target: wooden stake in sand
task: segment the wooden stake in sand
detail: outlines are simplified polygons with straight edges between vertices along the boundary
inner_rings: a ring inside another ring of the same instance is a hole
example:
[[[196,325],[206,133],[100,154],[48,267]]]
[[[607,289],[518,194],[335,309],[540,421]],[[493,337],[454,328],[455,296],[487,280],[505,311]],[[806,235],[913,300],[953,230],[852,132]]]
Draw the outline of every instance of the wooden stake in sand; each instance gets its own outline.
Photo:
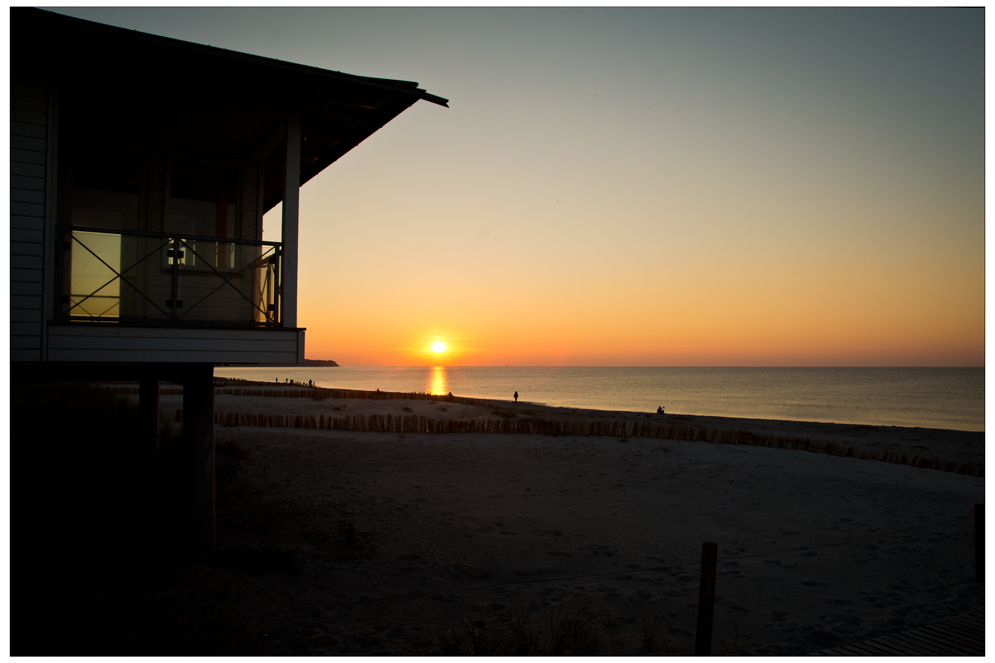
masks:
[[[155,464],[158,458],[159,381],[150,375],[143,375],[139,385],[139,418],[143,450],[150,464]]]
[[[984,582],[984,531],[985,527],[984,516],[984,504],[974,504],[974,546],[976,582]]]
[[[698,610],[695,645],[695,655],[710,655],[713,620],[715,585],[717,558],[717,544],[713,542],[703,542],[702,549]]]

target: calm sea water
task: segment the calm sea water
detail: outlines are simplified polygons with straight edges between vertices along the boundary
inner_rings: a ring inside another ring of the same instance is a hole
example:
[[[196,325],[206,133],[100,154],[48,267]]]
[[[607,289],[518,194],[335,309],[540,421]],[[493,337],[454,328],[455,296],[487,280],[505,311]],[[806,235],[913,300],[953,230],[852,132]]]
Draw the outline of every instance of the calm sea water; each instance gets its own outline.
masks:
[[[667,413],[882,425],[910,426],[979,431],[984,431],[984,368],[724,368],[608,367],[399,367],[277,368],[217,367],[215,375],[273,382],[289,378],[326,387],[445,394],[473,397],[510,399],[516,390],[521,400],[551,405],[654,413],[662,405]]]

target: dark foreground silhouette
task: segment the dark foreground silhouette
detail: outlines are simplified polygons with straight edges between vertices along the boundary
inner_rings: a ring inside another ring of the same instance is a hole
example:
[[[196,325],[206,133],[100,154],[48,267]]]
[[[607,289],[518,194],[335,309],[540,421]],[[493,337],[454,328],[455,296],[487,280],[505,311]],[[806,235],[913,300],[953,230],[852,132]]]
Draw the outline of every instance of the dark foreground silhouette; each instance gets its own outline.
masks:
[[[224,588],[205,578],[205,572],[232,558],[209,562],[191,551],[185,529],[179,436],[162,435],[159,464],[152,468],[137,452],[137,412],[105,392],[76,384],[13,384],[11,407],[11,654],[49,656],[239,654],[252,653],[251,634],[226,621],[215,605]],[[217,469],[220,482],[231,475],[234,463],[223,447],[219,447]],[[225,502],[223,491],[219,491],[219,503]]]

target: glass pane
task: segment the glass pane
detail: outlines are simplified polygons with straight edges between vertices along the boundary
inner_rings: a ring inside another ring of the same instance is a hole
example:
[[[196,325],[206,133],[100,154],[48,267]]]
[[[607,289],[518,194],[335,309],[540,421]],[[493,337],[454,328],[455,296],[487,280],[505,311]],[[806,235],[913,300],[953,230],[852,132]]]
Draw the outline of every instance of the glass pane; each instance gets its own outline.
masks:
[[[102,317],[118,317],[120,313],[120,281],[115,272],[121,272],[121,236],[108,234],[74,231],[73,235],[70,284],[70,315],[75,316]]]
[[[262,237],[263,241],[278,242],[282,242],[282,201],[263,215],[263,233]]]

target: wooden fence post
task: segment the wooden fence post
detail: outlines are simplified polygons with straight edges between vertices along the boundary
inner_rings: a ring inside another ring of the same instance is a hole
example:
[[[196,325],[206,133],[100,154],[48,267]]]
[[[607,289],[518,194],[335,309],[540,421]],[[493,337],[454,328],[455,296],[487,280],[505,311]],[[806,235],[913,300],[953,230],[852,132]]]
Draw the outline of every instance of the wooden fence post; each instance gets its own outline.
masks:
[[[139,415],[141,442],[146,459],[153,465],[158,461],[159,392],[159,381],[145,372],[141,377],[138,390],[139,398]]]
[[[695,647],[695,655],[710,655],[713,621],[715,586],[717,558],[717,544],[713,542],[703,542],[702,550],[699,595]]]
[[[188,496],[192,534],[201,550],[212,557],[216,552],[215,501],[215,461],[213,364],[187,364],[183,378],[183,435],[188,476]]]
[[[984,582],[984,535],[985,531],[984,512],[984,504],[974,504],[974,541],[975,573],[977,582]]]

